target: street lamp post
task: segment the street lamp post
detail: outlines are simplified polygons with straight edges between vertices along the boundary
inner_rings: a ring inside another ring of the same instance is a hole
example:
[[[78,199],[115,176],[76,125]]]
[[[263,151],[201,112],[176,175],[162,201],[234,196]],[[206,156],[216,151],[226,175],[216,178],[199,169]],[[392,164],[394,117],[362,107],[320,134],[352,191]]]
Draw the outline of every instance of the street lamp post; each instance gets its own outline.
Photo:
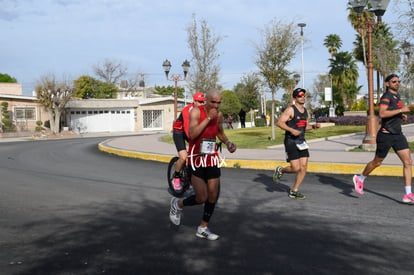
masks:
[[[304,45],[303,28],[307,25],[304,23],[299,23],[298,26],[300,27],[301,31],[300,30],[301,40],[301,57],[302,75],[302,88],[305,89],[305,85],[304,68]]]
[[[175,85],[174,90],[174,121],[177,117],[178,91],[178,82],[181,81],[186,80],[187,75],[190,67],[190,65],[189,61],[185,60],[182,64],[183,74],[183,76],[178,74],[179,75],[171,75],[171,77],[169,77],[169,73],[172,66],[170,61],[166,59],[163,63],[162,65],[166,76],[166,79],[170,81],[174,81]]]
[[[401,46],[401,48],[403,51],[404,55],[406,55],[405,63],[406,75],[407,83],[408,97],[408,104],[411,104],[412,90],[411,92],[412,86],[412,79],[411,75],[412,69],[411,67],[413,66],[411,62],[411,56],[412,46],[410,42],[404,41]]]
[[[368,41],[367,50],[368,59],[367,61],[368,95],[368,115],[366,125],[366,133],[365,137],[363,141],[363,148],[366,149],[373,150],[376,146],[376,138],[378,122],[374,112],[374,94],[373,71],[372,48],[372,37],[373,27],[375,24],[374,20],[367,19],[365,23],[366,24]],[[349,3],[360,19],[361,15],[365,8],[367,3],[368,3],[371,8],[370,11],[374,12],[377,18],[377,22],[380,23],[381,22],[381,18],[384,14],[390,0],[350,0]]]
[[[294,104],[293,103],[293,91],[298,83],[300,79],[301,76],[298,73],[294,73],[292,77],[294,78],[291,79],[290,96],[290,105]]]

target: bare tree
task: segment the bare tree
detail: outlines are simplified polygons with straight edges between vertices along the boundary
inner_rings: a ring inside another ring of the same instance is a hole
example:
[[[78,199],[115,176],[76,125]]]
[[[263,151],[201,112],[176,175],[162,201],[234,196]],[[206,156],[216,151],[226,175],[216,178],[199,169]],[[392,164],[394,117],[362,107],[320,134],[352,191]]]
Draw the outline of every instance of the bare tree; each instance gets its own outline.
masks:
[[[296,26],[293,22],[287,23],[281,20],[279,21],[271,20],[262,31],[262,40],[260,44],[256,45],[257,56],[256,63],[259,69],[259,73],[262,77],[265,85],[269,88],[272,93],[272,108],[271,113],[272,135],[272,140],[275,140],[274,125],[274,108],[275,94],[278,89],[283,87],[283,85],[290,78],[291,72],[286,68],[296,53],[300,44],[300,35],[297,33]]]
[[[61,115],[65,108],[66,104],[74,93],[74,90],[71,86],[69,81],[64,81],[58,82],[53,74],[42,76],[38,82],[35,89],[37,93],[37,97],[39,101],[45,108],[49,115],[50,119],[50,128],[53,134],[60,133],[60,121]]]
[[[193,16],[193,20],[187,28],[187,39],[188,45],[192,53],[191,71],[187,79],[190,90],[197,92],[205,92],[213,88],[218,88],[220,66],[216,63],[220,55],[218,54],[217,45],[221,40],[221,36],[214,35],[208,25],[206,20],[200,20],[198,23],[194,14]]]
[[[120,83],[120,89],[128,94],[135,95],[136,96],[141,93],[144,98],[148,96],[146,95],[145,82],[145,74],[139,72],[135,74],[130,76],[129,78],[121,80]]]
[[[94,73],[103,80],[108,83],[114,84],[114,85],[119,83],[120,79],[126,75],[127,71],[127,69],[125,65],[124,65],[119,61],[110,60],[106,59],[103,63],[93,66]]]
[[[398,18],[397,26],[396,26],[399,31],[399,36],[401,41],[412,41],[414,36],[414,0],[397,0],[395,5],[397,14],[399,15]]]

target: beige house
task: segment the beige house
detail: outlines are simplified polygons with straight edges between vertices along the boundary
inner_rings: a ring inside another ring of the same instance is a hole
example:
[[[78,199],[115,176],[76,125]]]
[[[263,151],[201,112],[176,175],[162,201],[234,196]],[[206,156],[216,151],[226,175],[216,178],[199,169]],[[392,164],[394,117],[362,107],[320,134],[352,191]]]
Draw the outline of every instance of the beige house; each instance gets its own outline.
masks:
[[[121,99],[73,99],[68,102],[66,106],[66,115],[64,121],[64,126],[77,133],[108,132],[129,132],[152,131],[171,131],[172,129],[174,106],[174,97],[159,97],[157,98]],[[182,108],[183,102],[179,102],[179,110]]]
[[[172,96],[166,97],[127,97],[122,96],[123,99],[72,99],[67,103],[65,111],[61,121],[62,126],[77,133],[110,132],[129,132],[154,131],[171,131],[174,118],[174,99]],[[40,121],[44,124],[45,121],[49,120],[49,116],[35,96],[23,96],[21,84],[15,83],[0,83],[0,102],[6,101],[9,104],[8,108],[12,122],[17,132],[35,132],[36,121]],[[178,99],[178,111],[180,111],[185,103]]]
[[[36,125],[36,121],[42,121],[43,123],[47,120],[49,120],[49,116],[45,111],[43,107],[38,101],[36,97],[32,96],[22,96],[22,88],[21,84],[17,83],[0,83],[0,102],[8,102],[8,109],[11,121],[17,132],[34,132]],[[0,115],[1,118],[1,112]],[[1,125],[1,119],[0,122]]]

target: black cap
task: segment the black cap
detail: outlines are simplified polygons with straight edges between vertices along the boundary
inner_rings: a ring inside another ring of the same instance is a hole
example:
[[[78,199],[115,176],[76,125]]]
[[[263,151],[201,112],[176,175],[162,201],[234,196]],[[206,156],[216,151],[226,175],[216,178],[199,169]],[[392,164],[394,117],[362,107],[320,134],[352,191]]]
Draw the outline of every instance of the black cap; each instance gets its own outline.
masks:
[[[306,90],[302,88],[297,88],[293,91],[292,95],[294,99],[295,98],[298,97],[301,93],[305,94],[306,92]]]
[[[389,82],[392,78],[396,77],[399,78],[399,76],[395,74],[391,74],[389,75],[385,78],[385,82]]]

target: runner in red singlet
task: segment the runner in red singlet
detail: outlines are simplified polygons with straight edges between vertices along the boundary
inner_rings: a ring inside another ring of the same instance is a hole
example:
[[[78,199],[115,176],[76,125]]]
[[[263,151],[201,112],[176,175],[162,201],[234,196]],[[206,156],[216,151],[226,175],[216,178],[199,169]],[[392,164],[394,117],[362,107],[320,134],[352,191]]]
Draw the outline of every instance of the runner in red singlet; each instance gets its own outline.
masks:
[[[223,130],[223,115],[218,109],[221,103],[221,96],[218,90],[212,90],[207,93],[206,98],[206,104],[197,108],[193,108],[190,114],[189,139],[190,143],[188,153],[188,160],[189,164],[193,169],[192,177],[191,179],[195,194],[188,197],[183,200],[176,198],[172,198],[170,212],[170,221],[176,225],[180,224],[182,208],[185,206],[190,206],[200,204],[204,204],[204,210],[201,222],[197,229],[196,236],[210,240],[215,240],[220,237],[216,234],[212,233],[207,226],[214,211],[215,205],[218,199],[220,184],[220,178],[221,174],[219,158],[216,149],[216,137],[226,145],[228,150],[232,153],[236,150],[236,145],[229,141]]]

